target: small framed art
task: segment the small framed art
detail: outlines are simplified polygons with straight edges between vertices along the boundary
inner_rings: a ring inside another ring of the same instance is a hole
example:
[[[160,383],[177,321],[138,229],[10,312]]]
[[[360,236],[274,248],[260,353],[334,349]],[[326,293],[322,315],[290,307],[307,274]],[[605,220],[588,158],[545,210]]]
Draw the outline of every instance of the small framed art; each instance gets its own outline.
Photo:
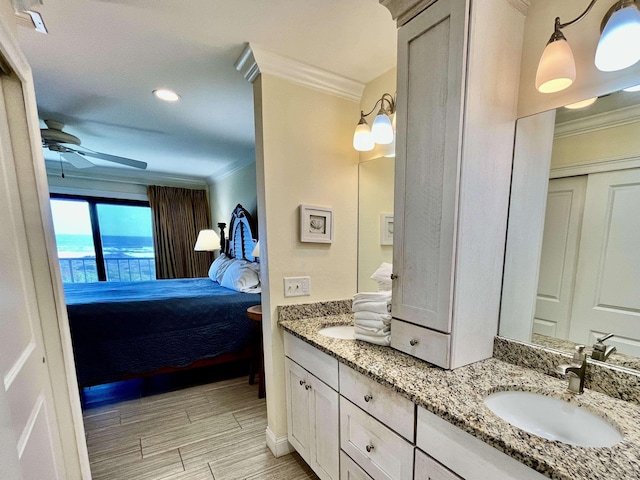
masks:
[[[333,209],[329,208],[305,205],[300,205],[300,242],[329,243],[333,243]]]
[[[393,238],[394,218],[393,214],[380,214],[380,245],[393,245]]]

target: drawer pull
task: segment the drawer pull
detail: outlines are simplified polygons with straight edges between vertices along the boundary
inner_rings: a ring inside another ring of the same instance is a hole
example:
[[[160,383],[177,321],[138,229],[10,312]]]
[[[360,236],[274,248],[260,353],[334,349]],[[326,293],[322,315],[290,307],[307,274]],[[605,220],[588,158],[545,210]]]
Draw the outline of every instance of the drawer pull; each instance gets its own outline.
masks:
[[[369,402],[373,399],[372,395],[368,394],[364,396],[364,398],[365,402]]]
[[[414,346],[418,344],[418,340],[416,339],[411,339],[409,342],[411,346]]]
[[[308,391],[309,390],[312,388],[311,385],[307,385],[309,384],[305,385],[305,389]]]
[[[393,272],[390,276],[391,280],[395,280],[398,279],[398,275],[397,274],[393,274]]]
[[[302,380],[299,381],[300,386],[304,386],[306,383],[306,381]]]
[[[374,445],[370,444],[368,444],[367,446],[366,444],[366,448],[365,446],[367,452],[370,453],[374,450]]]

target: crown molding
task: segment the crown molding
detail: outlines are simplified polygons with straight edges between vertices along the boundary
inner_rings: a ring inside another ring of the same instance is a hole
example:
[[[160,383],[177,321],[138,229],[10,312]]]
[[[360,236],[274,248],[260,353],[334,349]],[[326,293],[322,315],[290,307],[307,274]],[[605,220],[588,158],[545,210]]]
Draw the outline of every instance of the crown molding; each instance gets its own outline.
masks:
[[[248,43],[234,64],[235,68],[252,84],[261,73],[271,75],[299,84],[324,91],[331,94],[356,102],[360,102],[365,85],[361,83],[310,65],[287,58],[268,51],[253,43]]]
[[[255,164],[255,159],[251,159],[251,160],[239,163],[239,161],[228,167],[223,168],[217,171],[206,178],[206,183],[210,185],[218,183],[226,179],[235,173],[239,171],[252,164],[256,165]]]
[[[196,177],[180,176],[172,174],[166,174],[132,169],[125,172],[121,169],[113,169],[101,167],[93,167],[89,169],[75,169],[73,166],[65,165],[64,172],[65,178],[71,178],[75,179],[137,185],[151,185],[160,184],[186,188],[201,187],[207,187],[205,179]],[[59,177],[61,173],[60,165],[58,161],[53,161],[45,160],[45,166],[48,177]]]
[[[554,134],[554,138],[560,138],[583,134],[604,129],[616,127],[640,122],[640,104],[628,107],[622,108],[587,117],[561,123],[557,125]]]
[[[551,168],[549,178],[559,178],[605,172],[640,168],[640,157],[632,155],[630,156],[619,156],[600,159],[593,161],[582,162],[569,165],[565,165]]]
[[[510,4],[525,17],[527,16],[529,7],[530,5],[530,0],[508,0],[509,4]]]

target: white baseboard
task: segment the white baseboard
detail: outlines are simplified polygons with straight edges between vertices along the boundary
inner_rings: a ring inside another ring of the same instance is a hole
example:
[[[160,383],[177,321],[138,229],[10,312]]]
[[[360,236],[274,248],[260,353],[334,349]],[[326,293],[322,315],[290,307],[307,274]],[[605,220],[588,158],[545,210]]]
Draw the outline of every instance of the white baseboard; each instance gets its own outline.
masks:
[[[280,437],[276,437],[272,430],[267,426],[266,433],[266,442],[268,447],[271,451],[275,457],[280,457],[294,451],[294,449],[288,441],[287,435]]]

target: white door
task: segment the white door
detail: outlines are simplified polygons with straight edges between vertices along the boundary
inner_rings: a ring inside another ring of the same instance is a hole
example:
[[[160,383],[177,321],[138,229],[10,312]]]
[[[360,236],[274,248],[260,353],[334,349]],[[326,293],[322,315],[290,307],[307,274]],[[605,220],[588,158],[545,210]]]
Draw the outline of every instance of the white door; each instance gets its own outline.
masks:
[[[24,479],[65,479],[61,442],[59,435],[44,347],[34,281],[21,202],[21,196],[16,175],[16,162],[31,161],[31,157],[24,158],[14,146],[15,137],[11,133],[10,121],[7,110],[16,87],[20,88],[20,82],[14,74],[0,76],[0,203],[0,326],[0,387],[6,400],[20,468]],[[1,478],[15,478],[10,476],[6,477],[3,471]],[[19,475],[16,471],[7,475]]]
[[[576,269],[578,257],[580,235],[587,179],[586,175],[550,180],[548,190],[540,265],[533,332],[557,338],[568,339]]]
[[[310,374],[311,387],[309,392],[310,423],[313,441],[312,456],[311,460],[313,469],[322,480],[338,480],[339,476],[339,398],[338,393]]]
[[[311,463],[311,434],[309,420],[309,396],[307,390],[309,373],[297,364],[288,358],[285,361],[287,415],[288,427],[288,439],[291,444],[307,463]]]
[[[569,339],[575,342],[593,344],[598,336],[611,332],[616,335],[606,343],[617,346],[619,352],[640,356],[640,169],[633,169],[589,175],[585,205],[576,280],[572,318]]]

